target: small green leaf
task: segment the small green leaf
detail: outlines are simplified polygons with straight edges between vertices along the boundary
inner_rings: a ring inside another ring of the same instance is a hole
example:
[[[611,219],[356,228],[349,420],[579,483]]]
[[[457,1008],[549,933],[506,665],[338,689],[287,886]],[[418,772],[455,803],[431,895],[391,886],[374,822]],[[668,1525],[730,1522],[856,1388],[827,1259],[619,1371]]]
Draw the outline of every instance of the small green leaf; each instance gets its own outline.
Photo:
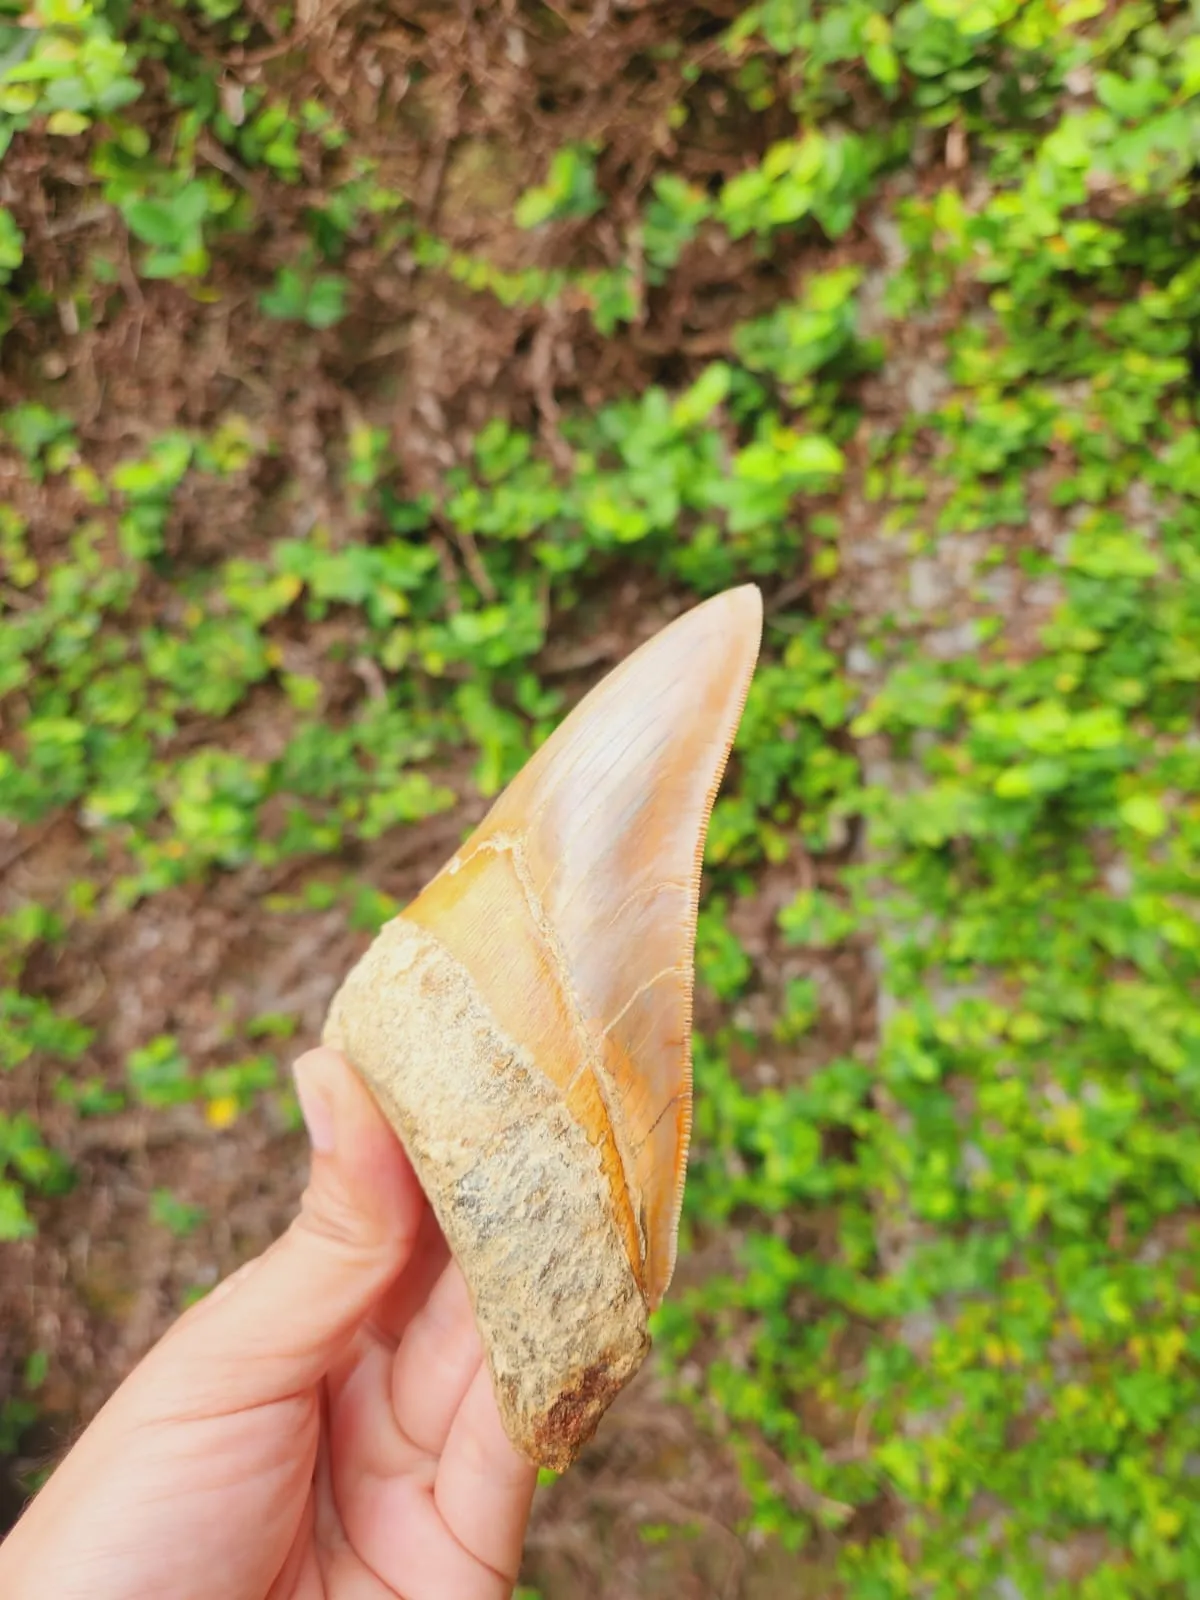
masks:
[[[1139,833],[1151,839],[1157,839],[1166,832],[1169,824],[1165,809],[1159,797],[1149,794],[1137,794],[1123,800],[1119,809],[1122,820]]]

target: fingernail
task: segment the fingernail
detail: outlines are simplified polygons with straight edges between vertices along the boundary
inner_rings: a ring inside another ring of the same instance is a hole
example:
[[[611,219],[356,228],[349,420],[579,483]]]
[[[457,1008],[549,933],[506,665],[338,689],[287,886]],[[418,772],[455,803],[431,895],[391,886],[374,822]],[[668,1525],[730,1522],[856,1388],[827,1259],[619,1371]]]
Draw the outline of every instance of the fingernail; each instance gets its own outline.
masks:
[[[334,1117],[331,1103],[318,1084],[310,1080],[310,1068],[301,1060],[293,1068],[297,1097],[313,1151],[319,1154],[331,1154],[334,1149]]]

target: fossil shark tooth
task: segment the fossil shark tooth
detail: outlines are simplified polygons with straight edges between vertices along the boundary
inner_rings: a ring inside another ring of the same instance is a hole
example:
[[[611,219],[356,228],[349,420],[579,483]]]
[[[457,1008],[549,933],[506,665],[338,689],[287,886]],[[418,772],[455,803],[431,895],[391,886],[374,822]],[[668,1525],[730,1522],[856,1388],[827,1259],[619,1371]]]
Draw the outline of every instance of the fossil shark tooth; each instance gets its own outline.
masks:
[[[479,828],[408,908],[386,926],[336,994],[324,1033],[364,1078],[402,1140],[469,1287],[506,1431],[531,1461],[561,1469],[571,1462],[648,1351],[647,1316],[661,1301],[673,1271],[691,1120],[691,1020],[695,931],[702,855],[708,821],[757,659],[763,615],[758,589],[746,586],[725,592],[687,612],[633,653],[586,696],[501,795]]]

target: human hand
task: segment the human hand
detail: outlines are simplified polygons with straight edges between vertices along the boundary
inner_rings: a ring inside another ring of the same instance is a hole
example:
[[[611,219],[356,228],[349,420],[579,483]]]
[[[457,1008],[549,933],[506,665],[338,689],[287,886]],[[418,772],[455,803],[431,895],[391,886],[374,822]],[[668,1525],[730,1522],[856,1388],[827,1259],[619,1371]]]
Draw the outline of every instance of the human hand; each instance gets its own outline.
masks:
[[[0,1549],[0,1593],[10,1600],[364,1600],[503,1600],[513,1589],[536,1475],[503,1434],[466,1291],[400,1145],[343,1058],[324,1048],[302,1057],[294,1070],[313,1148],[312,1171],[299,1216],[285,1235],[185,1314],[120,1387],[73,1448]]]

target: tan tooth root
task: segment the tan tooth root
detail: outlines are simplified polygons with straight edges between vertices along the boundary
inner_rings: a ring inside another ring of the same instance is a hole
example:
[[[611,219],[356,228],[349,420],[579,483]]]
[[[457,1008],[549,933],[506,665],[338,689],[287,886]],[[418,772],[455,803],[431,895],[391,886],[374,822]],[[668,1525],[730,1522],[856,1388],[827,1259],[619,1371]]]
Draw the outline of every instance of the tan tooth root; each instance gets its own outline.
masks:
[[[564,1470],[591,1436],[606,1407],[641,1364],[649,1348],[644,1300],[631,1268],[599,1154],[564,1102],[521,1048],[497,1029],[466,970],[427,932],[400,917],[386,926],[333,1001],[325,1035],[362,1073],[406,1147],[453,1254],[469,1285],[506,1433],[537,1464]]]
[[[691,1121],[691,990],[700,866],[708,820],[757,657],[762,611],[757,589],[743,587],[695,608],[636,651],[585,698],[504,792],[476,833],[406,911],[386,927],[336,995],[325,1032],[368,1082],[406,1147],[470,1289],[506,1431],[530,1460],[560,1468],[570,1463],[648,1350],[647,1318],[672,1276]]]

